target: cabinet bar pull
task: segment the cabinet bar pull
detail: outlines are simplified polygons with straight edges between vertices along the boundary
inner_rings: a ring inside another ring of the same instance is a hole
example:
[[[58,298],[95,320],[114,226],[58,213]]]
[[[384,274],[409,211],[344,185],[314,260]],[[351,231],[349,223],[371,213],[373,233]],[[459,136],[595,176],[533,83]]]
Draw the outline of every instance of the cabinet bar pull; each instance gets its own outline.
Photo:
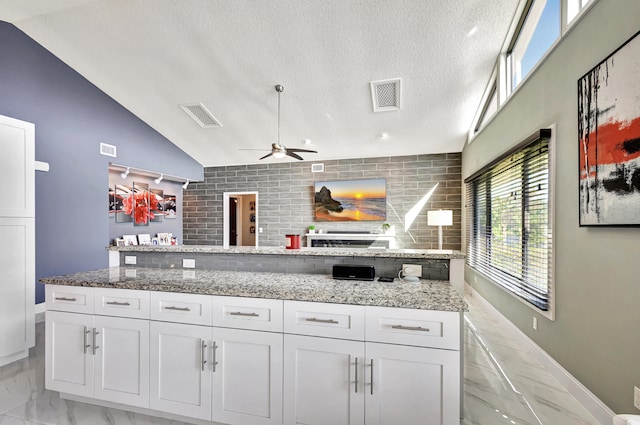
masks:
[[[127,302],[110,301],[105,303],[108,305],[125,306],[130,306],[130,304],[131,303]]]
[[[74,302],[78,300],[74,297],[73,298],[63,297],[55,297],[55,300],[66,301],[70,301]]]
[[[322,323],[335,324],[339,324],[339,322],[335,320],[331,319],[318,319],[314,317],[312,318],[305,318],[305,321],[312,322]]]
[[[416,331],[421,331],[428,332],[431,330],[428,328],[424,328],[419,326],[415,327],[399,325],[393,325],[392,328],[393,329],[407,330]]]
[[[358,393],[358,357],[355,357],[355,393]]]
[[[374,380],[374,363],[373,359],[371,359],[371,363],[370,380],[371,387],[370,394],[372,395],[374,394],[373,390]]]
[[[91,346],[92,345],[87,344],[87,334],[91,333],[91,331],[87,329],[86,325],[84,328],[83,337],[83,351],[85,355],[87,352],[87,348]]]
[[[215,374],[216,369],[216,366],[218,363],[216,359],[217,358],[216,353],[217,346],[215,341],[213,341],[212,351],[213,355],[212,364],[212,369]]]
[[[96,331],[96,328],[93,328],[93,354],[94,356],[96,354],[96,350],[101,347],[96,345],[96,336],[100,333]]]
[[[207,362],[205,358],[205,349],[207,346],[204,340],[201,340],[201,370],[204,371],[205,369],[205,365]]]
[[[164,307],[165,310],[169,310],[186,311],[191,311],[190,308],[186,307],[166,306],[168,307]]]
[[[251,312],[253,313],[235,312],[231,312],[228,314],[232,316],[236,316],[255,317],[259,317],[260,315],[256,313]]]

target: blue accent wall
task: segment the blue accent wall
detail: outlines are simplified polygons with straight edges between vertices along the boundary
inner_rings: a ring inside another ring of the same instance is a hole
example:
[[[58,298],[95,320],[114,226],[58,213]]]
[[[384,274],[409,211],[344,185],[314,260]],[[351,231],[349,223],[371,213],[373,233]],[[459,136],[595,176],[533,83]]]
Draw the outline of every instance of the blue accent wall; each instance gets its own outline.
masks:
[[[50,163],[50,172],[36,172],[36,278],[108,267],[108,255],[104,248],[110,243],[107,188],[109,184],[108,167],[109,161],[186,177],[192,180],[203,180],[203,166],[14,26],[0,20],[0,114],[34,123],[36,130],[36,160]],[[116,145],[118,157],[112,158],[98,154],[100,141]],[[44,286],[36,282],[36,303],[44,302]]]

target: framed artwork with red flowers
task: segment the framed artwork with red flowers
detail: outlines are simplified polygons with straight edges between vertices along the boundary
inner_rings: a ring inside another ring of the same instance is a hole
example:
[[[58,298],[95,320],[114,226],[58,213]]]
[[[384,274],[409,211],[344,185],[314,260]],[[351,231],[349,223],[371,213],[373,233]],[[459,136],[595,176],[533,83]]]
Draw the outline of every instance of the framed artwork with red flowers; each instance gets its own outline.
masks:
[[[130,196],[132,190],[130,186],[120,185],[115,185],[113,192],[110,189],[110,214],[114,214],[116,223],[121,223],[132,222],[133,218],[130,212],[126,214],[124,207],[124,200]]]
[[[158,222],[163,221],[164,215],[164,191],[161,189],[150,189],[150,208],[151,212],[150,217],[150,221],[154,222]]]

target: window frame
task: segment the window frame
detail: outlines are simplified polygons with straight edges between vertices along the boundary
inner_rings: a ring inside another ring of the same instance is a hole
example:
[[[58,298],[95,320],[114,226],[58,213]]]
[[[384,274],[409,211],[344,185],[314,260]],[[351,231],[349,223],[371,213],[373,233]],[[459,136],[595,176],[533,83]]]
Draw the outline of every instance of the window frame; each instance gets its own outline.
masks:
[[[483,239],[477,230],[478,214],[476,207],[478,205],[476,197],[483,193],[467,188],[466,193],[467,234],[466,249],[467,259],[466,264],[473,272],[482,276],[490,282],[533,310],[551,320],[555,320],[555,219],[554,208],[555,188],[555,125],[550,125],[524,140],[464,180],[468,186],[503,161],[521,152],[544,135],[548,140],[548,195],[547,212],[549,232],[551,239],[549,247],[547,270],[547,283],[548,309],[544,310],[534,304],[520,293],[511,289],[513,282],[506,284],[498,281],[500,275],[507,275],[509,272],[496,267],[497,272],[484,272],[478,268],[476,264],[478,252],[469,252],[471,243],[476,246],[484,241],[486,250],[491,250],[491,189],[487,188],[484,194],[486,198],[483,202],[486,212]],[[528,244],[522,244],[522,267],[526,258],[525,251],[529,248]],[[524,217],[525,212],[524,208],[520,211],[523,216],[521,225],[522,231],[522,237],[524,237],[525,222]],[[522,188],[527,183],[524,176],[520,182]],[[520,201],[523,205],[526,202],[524,192]],[[491,179],[485,179],[485,183],[490,185]],[[520,166],[526,167],[526,160]],[[487,262],[491,265],[491,259]]]

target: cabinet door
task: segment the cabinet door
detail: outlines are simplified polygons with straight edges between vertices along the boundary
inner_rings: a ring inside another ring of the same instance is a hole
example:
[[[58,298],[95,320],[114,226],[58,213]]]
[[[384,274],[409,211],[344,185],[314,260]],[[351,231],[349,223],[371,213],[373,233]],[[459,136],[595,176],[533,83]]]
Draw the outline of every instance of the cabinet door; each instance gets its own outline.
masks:
[[[140,407],[149,407],[149,321],[124,318],[95,316],[94,322],[95,336],[94,354],[95,384],[95,398]]]
[[[256,331],[214,328],[211,362],[210,366],[213,373],[213,400],[212,421],[240,425],[259,425],[282,424],[282,370],[283,334]]]
[[[286,334],[285,339],[284,367],[284,423],[291,425],[295,424],[314,425],[364,425],[364,395],[363,374],[364,342],[291,335]]]
[[[150,402],[150,409],[206,420],[211,420],[211,372],[206,366],[206,345],[210,343],[212,332],[210,327],[182,324],[150,321],[150,387],[151,391]]]
[[[0,217],[35,217],[35,128],[34,124],[4,116],[0,116],[0,159],[0,191],[6,201],[0,205]]]
[[[93,316],[82,314],[48,311],[46,316],[45,335],[45,385],[46,389],[72,394],[93,397],[93,361],[91,341],[91,334],[93,326]]]
[[[366,425],[458,425],[460,420],[459,404],[460,400],[460,352],[456,351],[373,343],[366,343],[367,364],[365,373],[367,382],[366,391]]]

